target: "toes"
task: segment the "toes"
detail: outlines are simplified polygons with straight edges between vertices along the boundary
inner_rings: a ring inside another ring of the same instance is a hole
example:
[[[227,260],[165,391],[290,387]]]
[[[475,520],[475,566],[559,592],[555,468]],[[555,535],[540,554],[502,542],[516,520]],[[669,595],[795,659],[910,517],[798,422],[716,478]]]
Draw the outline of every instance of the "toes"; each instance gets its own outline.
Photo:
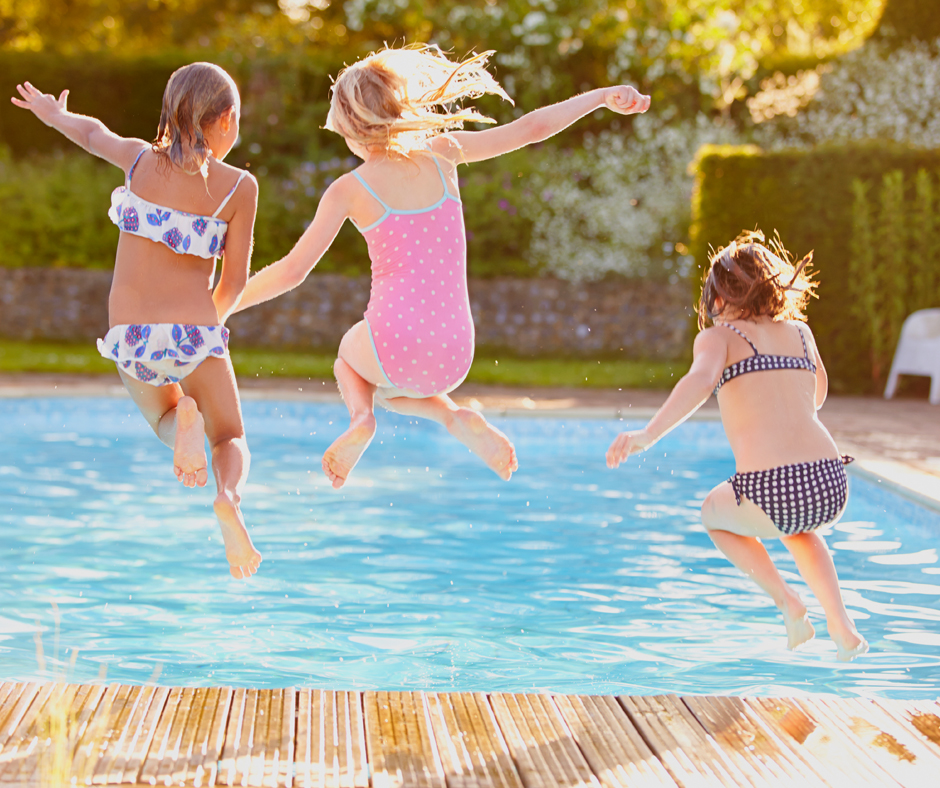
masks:
[[[205,487],[207,483],[208,477],[207,469],[204,468],[197,471],[195,475],[195,481],[197,486],[201,487]]]

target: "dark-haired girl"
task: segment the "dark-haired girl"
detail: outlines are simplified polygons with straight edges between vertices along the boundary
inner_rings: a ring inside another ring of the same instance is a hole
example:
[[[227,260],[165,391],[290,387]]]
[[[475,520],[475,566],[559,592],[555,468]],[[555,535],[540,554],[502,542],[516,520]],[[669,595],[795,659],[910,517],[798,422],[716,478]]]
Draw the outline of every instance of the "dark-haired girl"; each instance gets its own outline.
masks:
[[[229,74],[211,63],[193,63],[174,72],[166,86],[157,137],[153,143],[115,135],[98,120],[66,111],[67,89],[57,97],[43,93],[27,82],[16,87],[21,97],[10,99],[86,150],[125,171],[125,184],[114,191],[109,217],[121,229],[109,302],[110,331],[97,345],[103,356],[115,362],[126,389],[159,438],[174,450],[174,472],[185,486],[206,486],[208,477],[205,441],[208,436],[217,491],[214,508],[221,527],[231,574],[238,578],[252,576],[261,560],[246,529],[239,504],[250,464],[224,321],[239,303],[247,281],[257,200],[257,184],[250,174],[222,162],[238,136],[239,94]],[[216,261],[221,255],[223,263],[218,284],[213,288]]]
[[[616,469],[630,454],[644,451],[698,409],[713,392],[717,395],[722,421],[736,460],[736,474],[710,491],[702,507],[702,520],[716,546],[772,598],[784,617],[790,650],[811,639],[816,634],[799,595],[784,581],[760,540],[780,538],[825,611],[829,635],[835,643],[839,660],[848,662],[869,649],[846,612],[831,557],[818,529],[839,520],[847,501],[847,482],[843,458],[816,414],[827,396],[827,376],[803,311],[816,285],[808,273],[812,253],[795,265],[779,243],[767,243],[761,233],[745,233],[711,257],[699,306],[699,332],[694,344],[694,361],[688,373],[679,381],[662,407],[643,429],[619,434],[607,451],[607,466]]]

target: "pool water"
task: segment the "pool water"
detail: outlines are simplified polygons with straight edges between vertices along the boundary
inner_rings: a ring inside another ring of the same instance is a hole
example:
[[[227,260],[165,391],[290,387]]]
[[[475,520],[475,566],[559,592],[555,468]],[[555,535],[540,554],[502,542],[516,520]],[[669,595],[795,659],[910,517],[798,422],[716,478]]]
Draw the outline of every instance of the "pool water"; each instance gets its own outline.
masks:
[[[345,425],[341,405],[249,401],[244,410],[254,459],[243,507],[264,562],[251,582],[230,579],[211,508],[212,491],[181,488],[172,473],[170,456],[126,399],[0,400],[0,680],[67,679],[191,685],[631,693],[795,694],[800,692],[933,699],[940,693],[940,568],[936,550],[940,516],[853,476],[846,517],[828,535],[850,612],[873,648],[853,664],[838,663],[820,611],[779,542],[771,545],[772,556],[808,602],[819,637],[798,652],[786,651],[784,629],[774,606],[717,552],[699,522],[699,505],[710,488],[734,471],[729,447],[717,422],[690,422],[615,472],[604,467],[604,451],[624,421],[550,418],[496,418],[515,443],[522,468],[505,484],[436,425],[381,413],[377,437],[344,490],[333,492],[319,468],[321,453]]]

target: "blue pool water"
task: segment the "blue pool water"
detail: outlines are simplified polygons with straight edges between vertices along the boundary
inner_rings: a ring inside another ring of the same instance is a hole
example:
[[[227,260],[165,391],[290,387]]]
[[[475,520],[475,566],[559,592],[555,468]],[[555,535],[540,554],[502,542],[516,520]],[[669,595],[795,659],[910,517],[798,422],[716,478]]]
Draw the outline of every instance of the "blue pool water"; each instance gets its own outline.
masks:
[[[66,674],[70,680],[157,681],[166,684],[571,692],[785,694],[815,692],[928,699],[940,695],[940,569],[936,549],[940,516],[853,476],[847,516],[828,536],[850,610],[873,647],[870,654],[848,665],[837,663],[820,612],[782,546],[771,545],[772,554],[808,601],[820,637],[799,652],[788,652],[776,608],[717,553],[699,522],[698,509],[707,491],[734,470],[730,451],[717,422],[690,422],[618,471],[605,469],[603,454],[622,421],[538,418],[496,419],[515,441],[522,468],[507,485],[435,425],[382,413],[378,436],[345,489],[334,493],[319,470],[320,454],[345,423],[343,406],[247,401],[244,408],[254,459],[243,508],[265,563],[250,582],[230,579],[211,508],[211,491],[182,489],[171,472],[170,451],[161,446],[126,399],[0,400],[0,680],[46,679]]]

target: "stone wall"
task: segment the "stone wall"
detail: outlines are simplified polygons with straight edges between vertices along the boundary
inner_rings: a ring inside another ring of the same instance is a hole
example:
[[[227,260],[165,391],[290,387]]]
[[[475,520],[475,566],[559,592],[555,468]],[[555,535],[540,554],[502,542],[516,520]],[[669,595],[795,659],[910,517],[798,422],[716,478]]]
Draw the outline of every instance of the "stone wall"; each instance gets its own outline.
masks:
[[[687,283],[668,284],[645,281],[609,281],[576,285],[555,279],[498,279],[471,279],[469,284],[478,348],[509,350],[524,355],[589,355],[617,352],[631,358],[675,358],[686,353],[690,339],[691,295]],[[44,268],[0,269],[0,335],[7,338],[91,341],[107,332],[107,303],[112,271]],[[273,301],[234,316],[228,321],[234,346],[290,347],[335,350],[344,332],[361,318],[369,297],[369,278],[314,273],[303,285]]]

